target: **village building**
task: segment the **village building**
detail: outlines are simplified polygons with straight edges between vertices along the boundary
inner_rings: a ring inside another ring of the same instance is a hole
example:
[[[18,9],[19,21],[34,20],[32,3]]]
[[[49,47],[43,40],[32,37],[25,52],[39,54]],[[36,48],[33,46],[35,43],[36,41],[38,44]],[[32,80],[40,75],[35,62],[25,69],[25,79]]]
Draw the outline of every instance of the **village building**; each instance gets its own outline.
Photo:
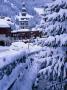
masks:
[[[0,45],[5,46],[6,45],[10,45],[10,43],[11,37],[10,39],[11,32],[11,28],[7,21],[4,19],[0,19]]]
[[[16,18],[19,24],[19,29],[29,29],[29,19],[33,18],[33,16],[29,15],[27,12],[25,5],[25,3],[23,3],[22,6],[22,11],[18,13],[20,14],[16,16]]]
[[[38,30],[33,30],[29,28],[29,19],[33,18],[33,16],[29,15],[27,12],[24,1],[22,5],[22,10],[20,14],[19,12],[19,17],[17,14],[16,18],[18,22],[19,20],[18,24],[19,22],[19,29],[18,30],[14,30],[11,32],[12,40],[15,41],[26,39],[29,39],[35,37],[36,39],[37,36],[41,36],[41,32],[37,31]]]

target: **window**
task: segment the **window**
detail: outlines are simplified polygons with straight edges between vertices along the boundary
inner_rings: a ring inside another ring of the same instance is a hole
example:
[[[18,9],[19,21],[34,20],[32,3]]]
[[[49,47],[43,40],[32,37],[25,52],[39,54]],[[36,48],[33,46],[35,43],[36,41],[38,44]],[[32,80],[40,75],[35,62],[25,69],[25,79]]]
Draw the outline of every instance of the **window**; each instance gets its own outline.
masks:
[[[23,21],[21,24],[22,25],[24,25]]]
[[[26,13],[22,13],[22,16],[26,16]]]
[[[21,20],[24,20],[26,18],[21,18]]]
[[[22,9],[22,12],[26,12],[26,9]]]

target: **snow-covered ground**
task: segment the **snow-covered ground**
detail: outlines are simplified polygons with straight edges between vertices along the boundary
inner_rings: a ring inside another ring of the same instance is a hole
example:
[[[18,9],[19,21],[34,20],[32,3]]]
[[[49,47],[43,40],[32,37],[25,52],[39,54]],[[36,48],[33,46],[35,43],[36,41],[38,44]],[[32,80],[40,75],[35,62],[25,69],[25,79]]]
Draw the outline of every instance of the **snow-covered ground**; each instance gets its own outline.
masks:
[[[23,61],[24,59],[25,61],[24,56],[27,57],[29,54],[29,56],[39,52],[43,49],[41,47],[36,45],[30,44],[29,45],[21,42],[16,42],[12,44],[9,48],[9,49],[4,52],[4,51],[0,53],[0,90],[7,90],[14,81],[18,79],[16,78],[21,74],[19,73],[25,72],[25,68],[27,64],[29,67],[29,62],[30,64],[31,60],[30,63],[28,59],[26,62],[24,67],[23,64],[24,63]],[[31,67],[32,70],[30,70],[28,74],[30,76],[30,75],[30,71],[32,75],[31,76],[31,77],[29,77],[28,81],[30,78],[33,79],[34,79],[36,74],[38,73],[36,73],[37,72],[37,67],[38,67],[35,62],[35,66],[34,64],[32,69]],[[35,73],[35,71],[33,72],[31,71],[34,69],[36,69],[36,71]],[[30,84],[33,84],[31,82],[30,80]],[[32,76],[33,74],[33,78]],[[5,82],[6,81],[8,82]]]
[[[32,90],[32,88],[33,82],[34,82],[36,77],[39,70],[39,66],[40,66],[38,62],[37,64],[34,60],[32,67],[30,68],[28,68],[30,69],[26,71],[23,77],[22,75],[20,80],[19,78],[14,85],[12,89],[13,90]]]
[[[10,64],[10,63],[19,58],[23,57],[25,55],[29,54],[34,53],[41,50],[42,48],[39,46],[31,44],[26,44],[22,42],[16,42],[12,44],[9,48],[10,49],[4,48],[6,47],[1,48],[2,52],[0,52],[0,68],[5,66],[6,65]],[[5,50],[5,51],[4,52],[4,50]]]
[[[0,53],[8,50],[9,48],[10,47],[4,46],[0,46]]]

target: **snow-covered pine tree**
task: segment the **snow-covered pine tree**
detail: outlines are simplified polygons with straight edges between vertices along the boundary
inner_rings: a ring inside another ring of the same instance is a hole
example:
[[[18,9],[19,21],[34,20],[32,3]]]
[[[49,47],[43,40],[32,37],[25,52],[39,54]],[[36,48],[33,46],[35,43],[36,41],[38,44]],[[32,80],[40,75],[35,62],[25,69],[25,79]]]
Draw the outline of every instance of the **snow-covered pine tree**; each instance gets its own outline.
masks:
[[[48,5],[48,9],[46,9],[50,11],[46,11],[51,13],[48,14],[45,12],[46,15],[44,19],[45,19],[45,24],[46,22],[44,32],[47,33],[48,37],[50,35],[56,36],[54,35],[59,35],[65,33],[67,33],[67,29],[66,31],[67,25],[67,2],[63,0],[64,1],[60,0],[57,0],[54,2],[49,6]]]
[[[36,87],[36,89],[34,88],[33,90],[67,90],[67,86],[66,82],[67,78],[67,2],[64,0],[57,0],[55,1],[49,5],[48,6],[45,10],[46,12],[44,17],[44,21],[45,19],[43,30],[45,36],[46,33],[48,37],[45,40],[45,38],[41,40],[41,44],[39,40],[39,43],[40,45],[45,47],[46,45],[46,48],[45,53],[47,53],[43,55],[44,60],[42,64],[41,63],[41,68],[39,72],[34,86]]]

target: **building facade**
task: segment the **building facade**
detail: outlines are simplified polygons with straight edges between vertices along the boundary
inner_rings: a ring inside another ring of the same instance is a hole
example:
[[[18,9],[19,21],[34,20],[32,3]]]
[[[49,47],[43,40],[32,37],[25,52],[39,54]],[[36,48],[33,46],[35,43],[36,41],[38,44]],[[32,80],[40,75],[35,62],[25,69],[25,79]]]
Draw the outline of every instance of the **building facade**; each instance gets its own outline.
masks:
[[[16,18],[19,24],[19,29],[29,29],[29,19],[33,17],[32,16],[28,14],[25,6],[25,3],[22,4],[22,8],[21,12],[18,13],[20,14],[16,16]]]
[[[0,45],[5,46],[6,45],[10,45],[11,41],[10,42],[11,38],[10,39],[11,32],[11,28],[7,22],[8,21],[3,20],[5,19],[0,19]]]

